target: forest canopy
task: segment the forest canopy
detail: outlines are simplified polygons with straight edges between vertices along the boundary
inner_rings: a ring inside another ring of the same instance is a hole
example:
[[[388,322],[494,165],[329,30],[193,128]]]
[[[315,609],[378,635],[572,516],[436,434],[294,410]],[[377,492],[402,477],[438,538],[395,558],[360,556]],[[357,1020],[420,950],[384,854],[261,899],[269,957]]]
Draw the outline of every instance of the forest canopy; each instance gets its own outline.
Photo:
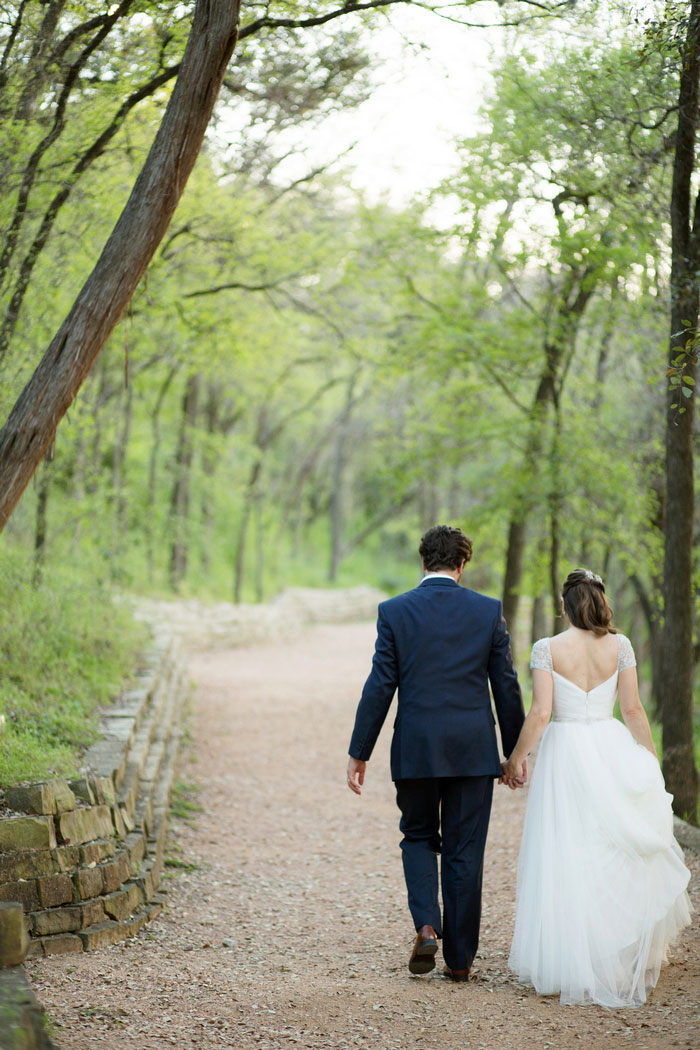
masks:
[[[398,4],[244,4],[240,35],[202,148],[179,205],[122,318],[87,376],[4,534],[4,546],[26,554],[28,583],[69,564],[124,591],[262,602],[286,586],[373,583],[392,593],[414,585],[418,536],[438,520],[462,526],[475,542],[469,585],[502,596],[518,658],[525,658],[531,639],[556,631],[561,579],[578,564],[604,574],[620,624],[638,648],[646,698],[658,716],[667,514],[666,435],[669,417],[685,427],[693,399],[695,343],[667,362],[672,261],[671,215],[679,94],[690,7],[587,2],[573,5],[440,5],[433,17],[503,24],[505,45],[494,58],[477,134],[455,130],[454,171],[404,206],[354,188],[351,153],[327,167],[304,157],[338,111],[355,111],[362,136],[362,104],[383,76],[372,41]],[[153,2],[89,5],[73,0],[36,4],[0,3],[0,396],[5,420],[89,275],[133,188],[173,90],[192,22],[193,4]],[[300,174],[289,175],[290,141]]]

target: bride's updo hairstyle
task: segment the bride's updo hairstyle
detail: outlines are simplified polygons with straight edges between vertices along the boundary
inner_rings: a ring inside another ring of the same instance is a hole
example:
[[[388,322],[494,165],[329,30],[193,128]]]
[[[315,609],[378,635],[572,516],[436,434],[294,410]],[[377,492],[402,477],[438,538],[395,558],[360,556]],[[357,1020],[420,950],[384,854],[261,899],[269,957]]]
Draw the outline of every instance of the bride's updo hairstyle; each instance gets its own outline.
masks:
[[[562,589],[562,596],[566,613],[572,625],[578,628],[591,631],[599,636],[609,633],[617,633],[617,629],[612,625],[613,611],[606,598],[604,585],[601,578],[589,570],[580,568],[573,571],[567,576]]]

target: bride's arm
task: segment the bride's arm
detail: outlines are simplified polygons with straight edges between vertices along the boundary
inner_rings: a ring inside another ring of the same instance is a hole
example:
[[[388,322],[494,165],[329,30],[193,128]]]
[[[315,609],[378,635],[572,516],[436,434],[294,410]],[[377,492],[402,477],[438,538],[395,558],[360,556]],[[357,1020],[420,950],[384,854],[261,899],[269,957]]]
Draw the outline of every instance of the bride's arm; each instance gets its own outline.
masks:
[[[503,767],[503,774],[507,781],[524,776],[524,767],[528,754],[538,743],[551,717],[553,692],[553,680],[550,672],[536,667],[532,672],[533,680],[533,700],[514,749]]]
[[[618,695],[622,717],[625,723],[637,742],[646,748],[657,758],[656,752],[647,716],[639,697],[637,676],[635,667],[629,667],[618,674]]]

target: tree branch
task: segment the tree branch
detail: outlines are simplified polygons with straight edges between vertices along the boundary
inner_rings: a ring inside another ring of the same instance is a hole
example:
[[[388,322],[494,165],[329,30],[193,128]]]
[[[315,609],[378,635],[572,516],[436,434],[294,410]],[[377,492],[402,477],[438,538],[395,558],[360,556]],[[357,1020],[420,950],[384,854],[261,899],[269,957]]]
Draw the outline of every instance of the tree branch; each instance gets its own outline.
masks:
[[[289,274],[272,281],[255,284],[239,281],[233,281],[220,284],[212,287],[195,290],[184,294],[182,298],[187,299],[216,294],[222,291],[231,290],[242,290],[251,292],[266,291],[277,287],[284,282],[304,275],[303,271],[291,274]]]
[[[121,4],[104,23],[98,32],[86,46],[69,69],[58,99],[52,127],[36,147],[31,156],[25,169],[13,218],[8,231],[3,252],[0,258],[0,287],[3,281],[13,255],[27,208],[29,196],[42,158],[46,151],[60,135],[65,123],[65,113],[68,100],[81,69],[108,33],[118,18],[128,10],[134,0],[122,0]]]
[[[0,61],[0,91],[4,88],[6,81],[6,69],[8,60],[21,26],[25,8],[30,0],[22,0],[19,7],[15,21],[8,37],[7,42]]]
[[[22,262],[14,291],[0,329],[0,360],[5,355],[16,326],[20,311],[33,270],[39,255],[47,241],[61,207],[65,204],[77,181],[93,162],[103,154],[108,144],[123,124],[128,114],[135,106],[165,83],[177,75],[180,63],[163,71],[131,94],[121,105],[108,126],[78,160],[64,184],[49,205],[31,245]]]

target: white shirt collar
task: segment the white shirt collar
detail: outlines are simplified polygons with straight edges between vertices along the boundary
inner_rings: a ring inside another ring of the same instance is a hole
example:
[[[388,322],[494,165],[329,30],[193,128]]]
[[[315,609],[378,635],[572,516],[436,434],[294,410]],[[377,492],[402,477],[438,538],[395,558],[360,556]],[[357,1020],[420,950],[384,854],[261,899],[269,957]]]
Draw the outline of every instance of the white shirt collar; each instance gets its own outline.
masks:
[[[421,581],[421,583],[425,580],[432,578],[443,578],[450,579],[451,581],[456,583],[453,576],[448,573],[442,572],[427,572]]]

